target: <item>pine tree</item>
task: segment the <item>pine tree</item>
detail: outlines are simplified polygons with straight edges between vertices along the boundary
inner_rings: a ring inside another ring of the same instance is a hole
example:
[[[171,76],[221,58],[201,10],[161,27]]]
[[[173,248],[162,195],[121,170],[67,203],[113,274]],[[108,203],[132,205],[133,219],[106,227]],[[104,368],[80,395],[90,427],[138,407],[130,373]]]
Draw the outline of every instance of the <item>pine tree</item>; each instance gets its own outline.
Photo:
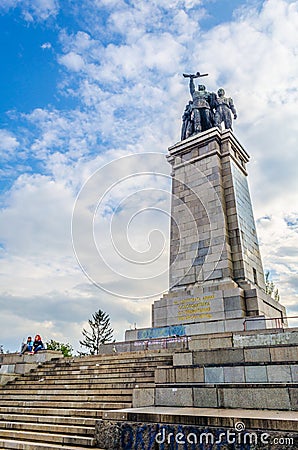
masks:
[[[88,320],[90,330],[83,329],[82,332],[84,339],[78,343],[82,346],[89,350],[86,352],[79,352],[80,355],[85,355],[89,354],[91,355],[98,354],[100,345],[109,342],[113,341],[113,329],[111,328],[109,315],[100,309],[92,315],[92,319]]]

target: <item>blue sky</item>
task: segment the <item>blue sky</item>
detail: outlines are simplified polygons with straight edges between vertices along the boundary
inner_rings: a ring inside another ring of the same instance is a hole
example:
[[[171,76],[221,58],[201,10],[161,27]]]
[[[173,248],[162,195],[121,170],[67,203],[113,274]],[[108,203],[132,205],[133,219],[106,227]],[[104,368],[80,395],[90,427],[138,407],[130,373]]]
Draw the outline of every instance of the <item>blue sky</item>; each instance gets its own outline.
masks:
[[[0,343],[14,351],[23,336],[38,332],[47,338],[70,342],[76,347],[82,329],[93,312],[100,307],[110,314],[118,339],[123,339],[123,331],[135,322],[140,326],[150,325],[150,301],[135,301],[110,295],[94,286],[82,271],[74,255],[70,231],[72,214],[77,194],[96,170],[113,180],[113,166],[107,166],[111,172],[102,172],[102,167],[118,158],[152,151],[166,154],[167,148],[179,140],[181,115],[189,97],[188,86],[181,74],[186,71],[208,72],[207,89],[215,90],[222,85],[234,100],[239,114],[234,126],[235,134],[252,157],[248,167],[251,191],[264,265],[273,275],[291,315],[297,313],[297,187],[297,81],[298,3],[291,0],[155,0],[149,1],[96,0],[2,0],[0,6],[1,91],[0,126],[1,187],[0,260],[2,266],[0,280]],[[130,198],[132,188],[142,190],[148,186],[148,178],[135,177],[130,185],[123,184],[121,192]],[[169,169],[162,167],[162,176],[150,180],[156,189],[167,191]],[[128,270],[121,266],[102,283],[117,285],[118,292],[128,289],[117,276],[117,270]],[[157,219],[155,215],[143,221],[138,217],[138,229],[150,231]],[[130,173],[140,170],[140,162],[122,160],[119,164]],[[134,246],[142,252],[143,234],[133,232]],[[152,200],[167,209],[166,194],[157,198],[152,192]],[[88,256],[89,243],[82,240],[82,252]],[[157,171],[160,167],[150,158],[150,171]],[[103,221],[97,232],[105,234],[107,224]],[[167,222],[161,219],[160,226],[166,236]],[[162,253],[161,268],[167,263],[167,253]],[[13,323],[15,328],[13,342],[8,337]],[[35,304],[33,317],[28,305]],[[160,245],[157,235],[154,244]],[[162,281],[159,290],[165,289]],[[106,207],[112,204],[109,198]]]

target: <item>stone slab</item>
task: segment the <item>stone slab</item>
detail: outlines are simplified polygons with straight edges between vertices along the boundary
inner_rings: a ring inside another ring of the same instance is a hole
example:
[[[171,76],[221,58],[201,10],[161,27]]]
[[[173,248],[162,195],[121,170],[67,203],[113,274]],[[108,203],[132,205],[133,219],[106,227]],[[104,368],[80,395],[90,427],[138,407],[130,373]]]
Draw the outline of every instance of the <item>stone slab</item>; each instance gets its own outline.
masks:
[[[284,347],[280,347],[270,348],[271,361],[280,361],[297,362],[298,358],[298,346],[294,346],[290,347],[288,346]]]
[[[266,366],[249,366],[245,367],[245,379],[246,383],[267,383],[268,381],[267,371]]]
[[[296,345],[296,349],[292,349],[289,356],[287,359],[288,361],[290,356],[292,361],[297,361],[298,334],[297,329],[289,330],[277,329],[269,330],[265,333],[263,328],[262,332],[257,333],[253,331],[249,331],[242,333],[235,333],[233,336],[233,347],[250,347],[263,346],[261,347],[286,345],[288,346],[292,344]],[[271,353],[271,357],[272,361],[277,361],[282,360],[286,357],[281,354],[283,352],[282,348],[279,350],[275,350]],[[292,359],[294,356],[297,359]]]
[[[9,382],[15,379],[16,377],[16,375],[12,373],[2,373],[4,374],[0,374],[0,385],[4,385]]]
[[[0,374],[10,374],[15,373],[15,364],[2,364],[0,368]]]
[[[258,429],[265,429],[264,423],[272,430],[297,431],[298,417],[296,411],[253,409],[245,409],[241,408],[233,409],[229,409],[206,407],[186,407],[180,408],[159,406],[154,407],[132,408],[121,409],[117,411],[113,410],[106,411],[103,415],[103,419],[112,420],[110,419],[121,420],[122,419],[129,420],[133,418],[140,420],[146,416],[150,422],[156,420],[161,423],[168,421],[175,423],[200,423],[195,420],[202,418],[216,419],[216,425],[220,424],[219,420],[229,418],[233,419],[233,424],[240,420],[250,425],[249,428]],[[207,388],[210,393],[212,388]]]
[[[185,365],[192,365],[193,363],[193,354],[190,352],[178,352],[173,355],[173,364],[174,366]]]
[[[205,367],[204,371],[205,379],[205,383],[217,384],[225,382],[224,381],[224,376],[223,367]]]
[[[290,401],[291,407],[289,408],[295,411],[298,411],[298,388],[296,387],[294,387],[289,389]]]
[[[242,349],[225,348],[227,349],[222,349],[210,350],[209,352],[203,351],[193,351],[193,358],[194,364],[221,364],[244,363],[244,353]]]
[[[291,369],[289,365],[268,365],[267,368],[268,382],[270,383],[281,382],[285,383],[290,382],[292,382],[292,376]]]
[[[217,391],[215,387],[210,387],[207,386],[203,387],[194,387],[193,390],[193,405],[194,407],[203,408],[216,408],[218,405],[217,395]]]
[[[244,351],[244,358],[245,362],[270,362],[271,360],[269,348],[263,347],[265,348],[245,348]]]
[[[157,385],[156,390],[156,406],[162,405],[163,406],[173,406],[177,407],[188,406],[193,406],[193,395],[192,388],[178,388],[174,387],[170,388],[164,387],[159,388]]]
[[[132,400],[133,407],[155,406],[155,388],[135,388],[133,391],[133,402]]]
[[[242,366],[232,366],[230,367],[224,367],[224,382],[227,383],[244,383],[245,381],[245,376],[244,367]]]
[[[294,383],[298,383],[298,366],[297,364],[295,365],[291,365],[291,372],[292,380]]]
[[[159,384],[178,383],[176,384],[200,383],[204,382],[204,373],[203,368],[193,367],[176,367],[174,368],[171,367],[167,368],[159,368],[155,369],[155,383]]]
[[[177,449],[183,445],[185,449],[192,448],[208,449],[215,448],[219,448],[216,442],[220,442],[220,450],[231,450],[235,446],[227,441],[227,436],[231,439],[231,432],[234,428],[231,420],[227,418],[222,418],[220,422],[216,424],[216,420],[209,420],[211,424],[203,422],[203,418],[201,418],[202,424],[198,425],[177,423],[168,420],[161,423],[145,417],[140,417],[138,421],[134,420],[118,422],[105,420],[101,422],[97,420],[95,430],[95,446],[103,450],[121,450],[144,449],[148,450],[159,449]],[[271,431],[266,427],[253,432],[248,429],[244,436],[245,442],[245,448],[249,449],[268,450],[269,438],[278,442],[282,442],[282,446],[283,450],[293,450],[297,439],[297,433],[278,431]],[[237,434],[233,433],[232,436],[236,438]],[[229,435],[226,433],[229,428]],[[250,438],[253,446],[250,445]],[[257,447],[253,444],[257,442]]]
[[[288,389],[286,388],[271,387],[265,388],[260,388],[254,387],[254,389],[237,387],[238,388],[221,388],[221,402],[219,406],[227,408],[267,409],[274,410],[288,410],[292,409],[291,406]]]

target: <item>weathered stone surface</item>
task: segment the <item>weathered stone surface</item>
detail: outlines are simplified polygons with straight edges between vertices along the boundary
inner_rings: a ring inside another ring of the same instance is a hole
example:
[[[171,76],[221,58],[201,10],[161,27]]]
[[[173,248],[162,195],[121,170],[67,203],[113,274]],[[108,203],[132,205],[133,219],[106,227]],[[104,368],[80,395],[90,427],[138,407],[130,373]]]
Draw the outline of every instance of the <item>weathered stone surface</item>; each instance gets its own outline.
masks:
[[[204,372],[203,368],[191,367],[187,367],[183,368],[178,368],[174,369],[176,373],[176,383],[196,383],[200,382],[200,383],[204,382]]]
[[[223,383],[224,381],[224,376],[223,367],[207,367],[204,369],[205,377],[205,383],[216,383],[214,384]]]
[[[210,352],[206,352],[194,351],[193,356],[194,364],[222,364],[237,363],[244,362],[244,353],[242,349],[225,348],[227,349],[223,349],[211,350]]]
[[[133,391],[133,407],[136,407],[151,406],[155,404],[155,389],[153,388],[135,388]]]
[[[245,382],[245,378],[244,367],[242,366],[232,366],[230,367],[224,367],[224,382],[227,383],[243,383]]]
[[[270,362],[270,353],[269,348],[263,347],[265,348],[245,348],[244,351],[244,356],[245,362]]]
[[[160,387],[156,386],[156,405],[169,406],[193,406],[193,395],[192,388],[186,388],[172,387],[174,388]]]
[[[264,383],[268,382],[267,370],[266,366],[262,366],[261,365],[257,366],[249,366],[245,367],[245,377],[246,383]]]
[[[193,405],[194,407],[205,408],[209,407],[214,408],[218,408],[217,391],[215,387],[204,386],[206,387],[194,387],[193,390],[193,397],[194,397],[193,401]]]
[[[173,356],[173,364],[174,366],[185,365],[191,365],[193,362],[193,356],[191,352],[186,352],[188,353],[182,352],[178,352],[180,353],[175,353]]]
[[[274,383],[275,382],[291,382],[292,378],[291,369],[289,365],[268,365],[267,368],[268,382]]]
[[[295,410],[293,411],[298,411],[298,390],[297,386],[292,388],[291,387],[289,388],[290,402],[290,409]]]
[[[251,429],[245,426],[246,420],[237,420],[245,425],[244,431],[240,432],[235,429],[235,424],[225,418],[220,421],[226,423],[231,422],[231,424],[226,426],[195,425],[176,424],[171,422],[127,421],[122,422],[109,420],[99,421],[96,424],[96,447],[108,450],[175,450],[179,448],[187,450],[200,448],[202,450],[212,450],[218,448],[222,450],[236,450],[249,449],[268,450],[272,447],[271,443],[274,442],[276,447],[286,450],[293,450],[296,446],[298,436],[298,432],[272,431],[271,429],[262,427]]]
[[[279,347],[271,348],[270,350],[271,360],[274,361],[280,361],[297,362],[298,358],[298,346],[294,346],[292,347],[286,346],[288,347]]]
[[[259,409],[287,410],[292,409],[291,406],[288,389],[284,388],[265,388],[255,387],[250,389],[248,388],[234,387],[236,388],[221,388],[221,396],[222,400],[220,406],[226,408],[236,408]]]
[[[190,324],[186,330],[187,335],[203,334],[246,329],[258,329],[275,326],[273,322],[265,321],[265,317],[284,317],[284,308],[264,292],[265,283],[247,180],[245,165],[249,156],[231,131],[220,132],[215,127],[206,134],[203,133],[179,143],[170,148],[168,159],[172,167],[173,181],[172,188],[173,194],[170,257],[170,292],[159,301],[153,303],[152,328],[181,324]],[[222,288],[221,284],[230,284]],[[206,299],[207,291],[210,295]]]
[[[157,384],[176,383],[196,383],[204,381],[204,373],[203,368],[193,367],[177,367],[175,368],[157,368],[155,372],[155,381]]]
[[[0,370],[0,374],[10,374],[15,372],[15,364],[3,364],[2,366],[1,364]]]
[[[30,362],[32,363],[20,363],[15,365],[15,373],[18,374],[24,374],[37,367],[38,365],[37,361],[36,363]]]
[[[234,347],[239,347],[272,346],[287,345],[292,344],[297,345],[290,350],[281,347],[270,351],[272,361],[286,360],[295,362],[297,359],[298,333],[294,329],[293,331],[289,330],[285,331],[276,329],[271,331],[258,333],[253,332],[247,333],[235,333],[233,337],[233,343]],[[287,352],[288,356],[285,356],[285,352]]]
[[[298,383],[298,366],[297,364],[295,365],[291,365],[291,372],[292,380],[294,383]]]
[[[4,385],[9,382],[15,379],[16,378],[16,374],[12,373],[3,373],[1,374],[0,375],[0,385]]]

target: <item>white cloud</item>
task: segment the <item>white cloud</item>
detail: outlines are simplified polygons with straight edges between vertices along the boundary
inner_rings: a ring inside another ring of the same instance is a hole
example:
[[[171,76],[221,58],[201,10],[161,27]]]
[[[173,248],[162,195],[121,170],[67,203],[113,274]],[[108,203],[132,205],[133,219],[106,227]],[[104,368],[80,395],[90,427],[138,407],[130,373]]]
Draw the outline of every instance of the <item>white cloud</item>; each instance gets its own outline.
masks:
[[[19,0],[3,0],[1,3],[0,8],[6,10],[10,9],[8,8],[13,8],[17,6],[17,4],[21,1]]]
[[[298,255],[298,236],[297,229],[290,227],[285,220],[285,211],[277,210],[268,218],[259,221],[258,226],[261,238],[263,261],[266,268],[272,272],[271,277],[278,288],[281,296],[281,302],[287,304],[291,315],[297,315],[297,295],[298,285],[297,281],[298,277],[297,261]],[[297,220],[298,216],[298,210],[291,215]]]
[[[58,0],[2,0],[0,6],[0,10],[7,11],[12,8],[20,7],[23,14],[24,19],[29,22],[36,20],[47,20],[49,17],[57,15],[59,9],[59,5]]]
[[[52,46],[50,42],[46,42],[42,44],[41,47],[43,49],[48,49],[52,48]]]
[[[4,129],[0,129],[0,154],[4,161],[5,160],[9,159],[14,152],[19,146],[19,143],[16,137],[10,132]]]
[[[2,219],[2,223],[6,225],[1,227],[1,235],[8,244],[11,253],[15,251],[28,254],[32,253],[35,254],[39,251],[52,252],[56,252],[63,245],[67,246],[67,233],[58,234],[65,228],[65,223],[67,216],[71,214],[73,198],[70,192],[62,181],[54,181],[48,177],[38,175],[28,176],[24,175],[18,178],[6,202],[11,206],[1,213]],[[28,236],[34,236],[34,240],[30,241],[22,238],[25,233]],[[65,214],[64,218],[62,212]]]
[[[64,65],[70,70],[77,72],[84,68],[84,62],[83,58],[79,55],[73,52],[71,52],[67,54],[60,57],[59,62]]]

